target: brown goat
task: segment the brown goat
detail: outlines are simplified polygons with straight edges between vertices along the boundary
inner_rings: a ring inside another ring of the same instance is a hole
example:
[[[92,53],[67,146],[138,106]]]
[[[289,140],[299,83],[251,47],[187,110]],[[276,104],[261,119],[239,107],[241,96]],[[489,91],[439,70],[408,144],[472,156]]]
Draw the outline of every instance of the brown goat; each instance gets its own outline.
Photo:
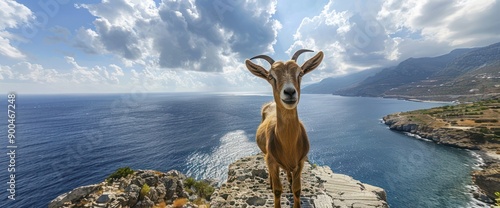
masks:
[[[250,72],[259,77],[266,79],[271,85],[273,90],[274,102],[265,104],[262,108],[262,121],[257,130],[256,137],[258,146],[264,154],[269,172],[270,182],[274,195],[274,207],[279,208],[282,189],[282,185],[279,178],[280,167],[284,170],[291,185],[294,198],[294,208],[300,208],[301,180],[301,174],[309,149],[309,141],[304,127],[298,118],[297,107],[300,97],[300,85],[302,76],[310,72],[319,66],[323,58],[323,51],[319,53],[307,61],[300,67],[296,62],[299,55],[304,52],[313,52],[310,50],[303,49],[298,51],[293,55],[292,60],[284,62],[279,61],[275,62],[271,57],[264,55],[256,56],[250,59],[260,58],[264,59],[270,63],[271,67],[269,71],[247,59],[246,66]]]

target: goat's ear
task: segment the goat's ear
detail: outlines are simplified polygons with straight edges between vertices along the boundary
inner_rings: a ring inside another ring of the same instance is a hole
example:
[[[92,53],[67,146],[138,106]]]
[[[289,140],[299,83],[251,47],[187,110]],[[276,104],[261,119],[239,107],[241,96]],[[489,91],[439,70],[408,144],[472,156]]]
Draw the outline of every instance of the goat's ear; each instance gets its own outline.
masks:
[[[321,51],[313,57],[306,61],[302,66],[302,71],[304,75],[312,71],[319,66],[322,61],[324,55],[322,51]]]
[[[245,62],[246,64],[247,69],[253,74],[256,76],[267,80],[269,75],[269,72],[262,67],[256,64],[255,64],[251,61],[247,59]]]

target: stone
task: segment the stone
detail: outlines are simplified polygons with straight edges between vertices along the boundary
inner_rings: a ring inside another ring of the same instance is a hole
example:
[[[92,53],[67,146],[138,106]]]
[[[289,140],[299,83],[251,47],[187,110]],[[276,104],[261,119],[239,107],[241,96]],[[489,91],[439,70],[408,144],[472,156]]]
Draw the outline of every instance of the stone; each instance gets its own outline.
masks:
[[[490,165],[485,167],[484,166],[482,170],[477,170],[473,172],[472,176],[475,183],[476,184],[482,189],[489,198],[494,199],[496,198],[495,193],[499,191],[500,189],[500,164],[498,163],[494,163]],[[477,197],[482,201],[488,202],[490,200],[485,200],[484,197]]]
[[[142,188],[135,184],[130,184],[125,190],[126,193],[130,193],[132,192],[136,193],[140,192],[141,189]]]
[[[159,184],[155,187],[157,188],[155,188],[159,199],[161,199],[165,198],[166,194],[166,188],[164,184],[162,183]]]
[[[71,191],[67,193],[65,193],[59,196],[50,202],[48,207],[51,208],[62,207],[65,203],[70,202],[70,203],[75,200],[82,198],[96,191],[101,187],[98,183],[94,185],[84,186],[76,188]]]
[[[262,206],[266,204],[266,200],[262,198],[255,196],[251,196],[253,197],[248,198],[246,201],[247,204],[251,206]]]
[[[111,199],[110,195],[106,194],[102,194],[96,201],[96,203],[106,203],[110,201]]]
[[[144,198],[144,199],[141,200],[137,202],[137,204],[133,207],[136,208],[150,208],[154,206],[154,202],[150,200],[146,195]]]

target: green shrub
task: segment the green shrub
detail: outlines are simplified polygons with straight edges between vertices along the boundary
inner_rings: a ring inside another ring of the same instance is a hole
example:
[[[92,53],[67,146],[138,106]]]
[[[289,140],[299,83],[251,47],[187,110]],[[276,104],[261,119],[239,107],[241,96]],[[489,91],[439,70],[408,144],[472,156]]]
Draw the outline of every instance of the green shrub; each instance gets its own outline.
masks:
[[[127,177],[129,175],[134,173],[134,171],[129,167],[124,167],[116,170],[115,172],[108,176],[106,180],[109,182],[113,181],[111,180],[119,179],[123,177]]]
[[[495,192],[495,196],[498,197],[494,200],[496,201],[495,205],[498,206],[500,206],[500,192]]]
[[[496,123],[499,121],[496,119],[477,119],[476,118],[475,123]]]
[[[195,192],[200,198],[204,198],[209,201],[210,197],[215,190],[209,183],[202,181],[196,181],[194,178],[190,177],[191,178],[187,178],[184,182],[184,185],[186,189],[186,191],[190,192]]]
[[[139,197],[140,199],[144,199],[144,197],[148,195],[150,191],[150,188],[146,183],[142,186]]]
[[[197,181],[193,186],[196,190],[197,195],[202,198],[204,198],[207,200],[209,200],[211,196],[215,189],[206,182],[201,181]]]
[[[187,188],[191,188],[196,182],[196,180],[194,178],[191,177],[187,178],[184,182],[184,186]]]
[[[488,134],[491,132],[487,129],[489,128],[484,127],[480,127],[482,128],[479,128],[479,132],[483,133],[484,134]]]

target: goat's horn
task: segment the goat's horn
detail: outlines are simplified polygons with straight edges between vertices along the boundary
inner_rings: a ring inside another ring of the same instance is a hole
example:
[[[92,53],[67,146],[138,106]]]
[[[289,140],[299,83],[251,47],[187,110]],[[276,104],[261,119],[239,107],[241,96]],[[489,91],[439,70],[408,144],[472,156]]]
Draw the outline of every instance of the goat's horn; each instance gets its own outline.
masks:
[[[271,65],[275,62],[272,58],[266,55],[259,55],[254,57],[253,56],[250,60],[256,59],[257,58],[261,58],[266,60]]]
[[[314,52],[313,50],[305,49],[301,49],[296,52],[295,53],[292,57],[292,60],[297,61],[297,59],[302,53],[307,52]]]

